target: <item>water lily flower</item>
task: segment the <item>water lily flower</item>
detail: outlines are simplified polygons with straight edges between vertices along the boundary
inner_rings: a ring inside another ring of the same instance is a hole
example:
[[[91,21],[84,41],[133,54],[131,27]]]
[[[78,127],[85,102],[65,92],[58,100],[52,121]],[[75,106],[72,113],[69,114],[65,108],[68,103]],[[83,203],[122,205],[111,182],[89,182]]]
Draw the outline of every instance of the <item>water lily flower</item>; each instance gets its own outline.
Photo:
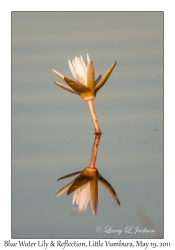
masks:
[[[95,81],[95,71],[93,61],[90,59],[88,53],[87,56],[87,65],[85,62],[82,56],[78,57],[75,57],[75,58],[72,62],[68,61],[69,67],[74,79],[74,80],[68,78],[68,77],[64,76],[55,70],[53,68],[52,70],[56,75],[69,85],[70,86],[67,86],[56,81],[54,81],[55,84],[64,89],[72,93],[77,94],[84,100],[88,103],[96,135],[97,134],[101,134],[100,126],[99,125],[95,110],[94,105],[93,99],[95,98],[97,92],[105,83],[114,68],[116,64],[116,62],[115,61],[102,77],[102,75],[100,75]]]
[[[77,177],[71,182],[57,192],[56,197],[57,197],[63,193],[67,190],[67,195],[73,193],[73,197],[72,201],[73,205],[75,203],[79,206],[79,210],[82,211],[86,211],[89,203],[91,203],[91,210],[94,215],[95,215],[97,211],[98,201],[98,181],[108,190],[110,194],[119,206],[120,204],[119,200],[112,186],[101,176],[96,168],[87,167],[82,171],[76,172],[65,176],[58,179],[57,181],[67,178],[80,173],[81,174]]]
[[[76,203],[79,207],[80,212],[81,211],[86,211],[87,208],[89,203],[91,203],[91,209],[94,215],[95,215],[97,211],[98,201],[98,181],[107,189],[113,198],[117,203],[119,205],[121,204],[120,203],[116,194],[114,190],[110,184],[100,175],[96,167],[95,167],[97,156],[98,148],[100,140],[101,134],[99,134],[95,136],[95,137],[93,145],[91,158],[89,166],[84,169],[83,171],[79,171],[65,176],[58,179],[57,181],[79,174],[81,174],[77,177],[71,182],[57,192],[56,196],[58,196],[65,192],[67,189],[67,195],[73,193],[73,197],[72,204]]]

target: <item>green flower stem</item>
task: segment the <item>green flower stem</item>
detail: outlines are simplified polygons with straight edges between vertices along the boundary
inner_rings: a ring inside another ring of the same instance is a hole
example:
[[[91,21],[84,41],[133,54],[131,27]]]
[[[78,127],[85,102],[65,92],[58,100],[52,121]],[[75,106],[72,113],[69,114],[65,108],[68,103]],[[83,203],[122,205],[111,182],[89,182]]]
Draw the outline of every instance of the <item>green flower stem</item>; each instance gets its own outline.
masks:
[[[100,126],[99,125],[95,110],[94,105],[93,99],[87,101],[90,111],[91,116],[95,131],[96,134],[101,134]]]

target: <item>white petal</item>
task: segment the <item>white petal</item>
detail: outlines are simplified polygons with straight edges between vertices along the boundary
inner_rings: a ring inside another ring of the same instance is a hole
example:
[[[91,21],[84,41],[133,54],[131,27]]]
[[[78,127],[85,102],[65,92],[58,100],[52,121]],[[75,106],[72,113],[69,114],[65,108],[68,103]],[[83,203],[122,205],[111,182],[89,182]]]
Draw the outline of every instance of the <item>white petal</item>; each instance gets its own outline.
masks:
[[[89,202],[90,200],[90,183],[88,183],[82,187],[81,188],[79,196],[79,208],[80,212],[82,210],[86,210]]]
[[[77,57],[75,57],[75,67],[77,80],[79,80],[79,82],[84,84],[87,85],[87,76],[83,66],[80,59]]]
[[[79,210],[82,211],[87,209],[88,204],[90,201],[90,182],[88,182],[88,183],[76,190],[73,195],[72,203],[73,205],[76,201],[76,203],[79,207]]]
[[[87,64],[90,60],[89,55],[87,52]]]
[[[81,59],[77,57],[75,57],[75,64],[78,75],[81,75],[86,73],[83,65],[82,64]]]
[[[75,59],[74,60],[73,58],[72,63],[74,70],[75,74],[75,78],[79,83],[76,70]]]
[[[78,206],[79,202],[79,197],[80,189],[78,189],[74,191],[73,195],[72,204],[74,204],[76,202]]]
[[[73,66],[75,71],[75,59],[72,60],[72,64]]]
[[[86,210],[89,202],[90,202],[90,191],[89,191],[87,196],[86,201],[84,205],[84,210]]]
[[[87,67],[81,54],[80,59],[82,64],[84,68],[85,72],[87,72]]]
[[[75,80],[76,80],[76,76],[74,67],[73,67],[71,62],[70,61],[69,59],[68,61],[69,67],[72,74]]]

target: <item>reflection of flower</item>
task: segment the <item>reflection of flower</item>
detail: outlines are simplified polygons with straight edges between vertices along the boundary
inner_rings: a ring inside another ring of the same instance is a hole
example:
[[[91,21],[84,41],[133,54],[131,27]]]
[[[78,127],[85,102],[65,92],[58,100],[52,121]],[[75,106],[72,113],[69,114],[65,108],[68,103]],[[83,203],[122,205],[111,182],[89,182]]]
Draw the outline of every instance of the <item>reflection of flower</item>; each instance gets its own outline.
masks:
[[[77,94],[84,100],[88,103],[96,134],[100,134],[101,133],[94,107],[93,99],[95,98],[97,92],[104,84],[108,78],[116,64],[116,62],[115,61],[102,77],[101,74],[95,81],[95,71],[94,67],[93,62],[89,57],[88,53],[87,56],[87,65],[84,61],[82,56],[78,57],[75,57],[75,58],[72,62],[68,61],[71,72],[75,80],[72,80],[54,70],[52,70],[55,74],[69,85],[69,86],[60,83],[55,81],[55,85],[56,84],[62,88],[72,93]]]
[[[107,189],[113,198],[117,203],[119,205],[121,204],[120,203],[116,194],[114,190],[110,184],[101,176],[96,168],[92,168],[88,167],[82,171],[70,174],[58,179],[58,181],[66,178],[70,177],[79,173],[82,173],[77,177],[70,183],[57,192],[56,196],[60,195],[67,190],[67,195],[73,193],[73,198],[72,202],[74,205],[75,201],[79,207],[80,212],[81,211],[86,211],[89,201],[91,204],[91,209],[94,215],[97,211],[98,201],[98,181]]]
[[[74,191],[73,196],[72,204],[76,203],[79,207],[79,210],[82,211],[86,211],[88,205],[91,199],[90,192],[90,182],[88,182],[88,183],[82,186],[81,187]]]

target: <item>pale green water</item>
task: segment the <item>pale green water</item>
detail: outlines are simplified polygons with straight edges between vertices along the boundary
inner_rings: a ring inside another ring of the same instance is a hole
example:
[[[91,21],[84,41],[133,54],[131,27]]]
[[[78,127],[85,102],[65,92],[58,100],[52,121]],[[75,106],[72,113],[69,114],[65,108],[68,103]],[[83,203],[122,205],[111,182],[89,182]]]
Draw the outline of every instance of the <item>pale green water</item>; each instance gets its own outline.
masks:
[[[114,12],[110,13],[106,12],[82,12],[34,12],[12,12],[12,19],[12,238],[151,238],[152,234],[129,234],[123,233],[119,236],[114,233],[96,233],[95,228],[99,226],[105,227],[109,225],[116,229],[124,229],[129,225],[134,227],[141,226],[144,230],[145,226],[139,218],[140,213],[146,214],[163,236],[163,13],[159,12]],[[94,62],[97,76],[104,73],[113,62],[117,60],[117,65],[106,83],[98,93],[95,102],[96,111],[103,134],[100,142],[96,167],[105,179],[114,187],[121,202],[121,207],[117,206],[104,188],[99,183],[99,203],[96,217],[89,211],[80,215],[71,203],[73,199],[65,194],[55,199],[56,192],[71,180],[55,181],[61,176],[81,170],[89,164],[94,137],[94,131],[87,105],[82,99],[54,85],[53,80],[60,80],[51,72],[52,68],[67,76],[72,78],[67,61],[82,54],[85,59],[87,51]]]

